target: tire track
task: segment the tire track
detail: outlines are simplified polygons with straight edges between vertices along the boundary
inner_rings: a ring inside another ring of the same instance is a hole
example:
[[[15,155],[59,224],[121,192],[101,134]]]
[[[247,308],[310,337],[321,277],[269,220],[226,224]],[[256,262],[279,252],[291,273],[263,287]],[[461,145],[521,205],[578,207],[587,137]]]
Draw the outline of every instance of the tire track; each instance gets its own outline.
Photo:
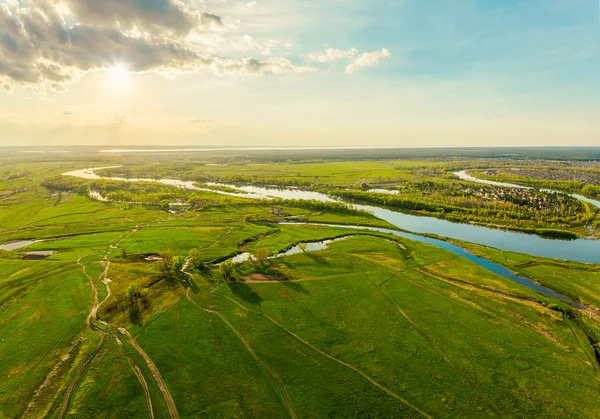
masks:
[[[188,287],[186,291],[186,298],[196,307],[210,315],[217,315],[225,324],[238,338],[251,355],[256,361],[275,381],[280,388],[282,393],[281,398],[283,403],[286,407],[292,419],[297,419],[297,415],[294,409],[290,396],[284,383],[281,379],[257,354],[241,334],[222,314],[217,311],[206,308],[194,301],[189,295],[190,288]],[[181,272],[188,276],[192,281],[193,277],[186,270],[190,262],[190,258],[187,258],[181,270]]]
[[[83,273],[88,280],[90,284],[92,292],[92,304],[90,312],[86,318],[86,326],[94,332],[100,335],[100,342],[79,367],[75,375],[67,387],[58,419],[64,419],[76,386],[87,368],[96,357],[104,344],[107,333],[95,325],[93,321],[98,321],[97,316],[97,312],[99,308],[111,295],[110,287],[106,281],[110,264],[109,256],[122,242],[138,231],[137,226],[127,234],[119,236],[102,245],[96,252],[97,253],[105,247],[109,245],[109,249],[104,258],[105,268],[98,278],[103,278],[103,282],[107,289],[107,295],[100,303],[98,289],[95,282],[87,272],[87,269],[83,262],[84,257],[80,257],[76,262],[82,269]],[[140,377],[141,371],[136,365],[134,369],[132,364],[134,372],[140,381],[146,397],[149,408],[149,415],[153,418],[152,404],[147,384],[142,374]],[[104,325],[110,329],[111,325],[105,322],[99,321]],[[135,364],[132,359],[128,357],[130,363]],[[121,343],[117,338],[117,343]]]
[[[170,393],[158,369],[151,359],[136,342],[135,340],[125,328],[117,328],[121,333],[128,338],[129,342],[132,346],[145,361],[161,392],[162,393],[168,408],[171,419],[178,419],[179,415],[176,406]]]
[[[373,281],[367,272],[367,279],[378,289],[380,293],[386,297],[389,301],[400,313],[411,326],[429,342],[432,347],[442,358],[445,362],[467,381],[472,388],[477,392],[486,404],[499,416],[503,417],[502,413],[487,397],[475,382],[464,373],[445,355],[429,335],[417,325],[399,305],[378,285]]]
[[[430,415],[417,407],[404,398],[395,393],[391,390],[379,383],[356,367],[329,354],[316,347],[285,327],[269,316],[251,309],[243,305],[227,295],[216,293],[214,293],[227,298],[244,310],[251,312],[270,321],[271,322],[283,331],[296,339],[306,346],[323,356],[347,368],[360,375],[367,381],[393,398],[399,401],[426,418],[433,419]]]
[[[116,336],[111,329],[111,335],[116,342],[121,348],[124,355],[126,356],[131,367],[140,382],[144,391],[146,397],[150,419],[154,419],[154,415],[151,397],[148,385],[146,380],[141,370],[132,358],[123,348],[123,344],[120,339]]]
[[[74,389],[86,368],[95,358],[105,342],[106,337],[106,333],[93,324],[91,319],[96,317],[96,313],[98,305],[98,291],[93,279],[89,275],[87,272],[86,267],[82,262],[83,257],[81,257],[77,260],[77,264],[81,266],[83,274],[86,276],[90,284],[92,291],[92,306],[90,312],[86,318],[86,326],[91,330],[100,335],[100,342],[88,357],[84,361],[77,370],[77,372],[67,387],[63,401],[61,411],[59,415],[59,419],[63,419],[69,406]]]
[[[280,387],[283,394],[282,401],[286,407],[290,415],[293,419],[297,419],[297,416],[293,407],[289,394],[285,385],[279,376],[261,359],[235,327],[219,312],[205,308],[198,304],[189,297],[189,288],[186,293],[186,297],[193,305],[211,315],[217,315],[238,338],[248,351],[261,367],[262,367],[267,371]]]

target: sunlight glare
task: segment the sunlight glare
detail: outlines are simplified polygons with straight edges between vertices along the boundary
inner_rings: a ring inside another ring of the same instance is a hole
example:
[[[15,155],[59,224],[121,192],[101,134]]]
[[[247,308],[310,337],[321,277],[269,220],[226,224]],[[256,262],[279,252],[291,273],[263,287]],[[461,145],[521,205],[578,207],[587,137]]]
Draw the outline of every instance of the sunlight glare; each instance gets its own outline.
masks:
[[[123,90],[130,86],[131,82],[131,76],[128,69],[127,64],[120,62],[116,63],[107,69],[107,79],[109,86],[115,89]]]

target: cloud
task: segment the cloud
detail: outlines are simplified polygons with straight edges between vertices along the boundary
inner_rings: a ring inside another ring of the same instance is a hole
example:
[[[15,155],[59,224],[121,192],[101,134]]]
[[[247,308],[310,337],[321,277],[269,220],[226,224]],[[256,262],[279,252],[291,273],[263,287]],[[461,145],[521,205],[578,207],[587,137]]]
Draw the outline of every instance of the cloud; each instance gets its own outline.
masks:
[[[164,29],[179,33],[187,33],[201,25],[207,27],[222,27],[223,25],[220,17],[209,13],[201,12],[196,9],[187,6],[178,0],[68,0],[66,4],[80,22],[97,26],[114,28],[117,24],[119,28],[128,29],[135,27],[149,30]]]
[[[279,50],[287,51],[293,47],[292,43],[276,39],[264,38],[257,39],[247,34],[241,35],[235,34],[227,36],[215,33],[204,33],[193,36],[191,39],[196,45],[209,51],[216,52],[216,51],[235,54],[240,53],[258,52],[261,56],[271,56]]]
[[[65,110],[60,114],[64,116],[69,116],[73,115],[73,112],[67,109],[68,110]]]
[[[384,48],[380,51],[375,51],[361,54],[353,63],[349,64],[346,68],[346,73],[351,74],[355,73],[369,67],[377,67],[381,59],[391,57],[391,52]]]
[[[312,53],[305,56],[306,60],[309,61],[323,63],[331,62],[342,59],[347,59],[356,56],[359,52],[357,49],[353,48],[346,50],[341,50],[332,48],[328,48],[325,54],[316,53]]]
[[[223,58],[210,55],[199,49],[197,44],[190,42],[187,33],[195,25],[204,30],[208,26],[219,25],[220,17],[190,9],[178,0],[100,0],[72,0],[69,4],[78,24],[68,25],[54,3],[46,0],[30,0],[13,12],[5,3],[0,3],[0,86],[15,86],[26,87],[41,91],[45,89],[63,90],[67,84],[75,82],[87,73],[107,70],[119,62],[125,62],[130,72],[139,74],[149,72],[169,74],[207,69],[218,73],[241,74],[289,73],[313,71],[310,67],[296,65],[284,58],[273,58],[264,60]],[[144,5],[149,5],[148,10],[142,11]]]
[[[317,71],[313,68],[308,66],[298,66],[294,64],[289,60],[284,58],[273,58],[262,60],[258,60],[250,58],[246,58],[241,60],[223,60],[217,59],[214,64],[214,67],[219,69],[220,72],[243,75],[244,74],[250,74],[259,75],[267,73],[278,74],[293,73],[307,73]]]
[[[354,59],[354,62],[350,63],[346,68],[346,73],[351,74],[362,70],[369,67],[374,67],[378,66],[381,59],[390,57],[391,55],[390,51],[384,48],[380,51],[366,52],[359,55],[359,50],[352,48],[345,50],[343,50],[332,48],[326,50],[325,54],[313,52],[305,56],[305,60],[310,62],[329,63],[345,59],[347,60]]]

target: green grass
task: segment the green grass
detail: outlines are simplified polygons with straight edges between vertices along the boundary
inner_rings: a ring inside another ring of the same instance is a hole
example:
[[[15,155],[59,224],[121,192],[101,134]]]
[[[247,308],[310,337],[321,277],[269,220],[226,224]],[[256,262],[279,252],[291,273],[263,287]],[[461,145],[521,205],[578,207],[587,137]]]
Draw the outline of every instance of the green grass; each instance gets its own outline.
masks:
[[[6,417],[16,416],[25,409],[34,392],[42,383],[47,375],[58,362],[61,356],[69,350],[76,338],[85,328],[85,317],[89,311],[89,288],[85,279],[76,266],[53,266],[49,263],[37,262],[37,266],[1,282],[2,306],[0,313],[0,374],[3,378],[0,382],[0,409]]]
[[[533,279],[541,284],[578,300],[583,304],[592,306],[600,309],[600,269],[598,265],[538,257],[500,250],[489,247],[468,243],[460,243],[475,253],[504,265],[525,276]]]
[[[267,417],[370,417],[492,417],[501,412],[504,417],[594,417],[600,409],[598,398],[600,370],[593,345],[600,333],[599,322],[439,248],[383,234],[333,227],[273,224],[272,206],[268,202],[210,208],[173,214],[150,207],[98,202],[67,193],[53,197],[38,184],[42,179],[76,167],[100,166],[101,161],[11,166],[17,172],[31,166],[30,175],[0,182],[0,233],[4,241],[17,238],[54,239],[0,255],[0,417],[21,417],[27,410],[31,417],[58,417],[66,390],[81,367],[82,373],[69,404],[68,417],[149,417],[144,389],[134,370],[143,374],[156,418],[168,417],[167,403],[145,360],[118,327],[126,328],[159,370],[182,418]],[[219,176],[283,177],[291,181],[317,177],[317,183],[353,186],[362,183],[392,183],[445,171],[448,163],[382,161],[208,167],[191,165],[190,175],[208,170]],[[545,260],[462,243],[468,248],[587,304],[599,307],[598,266]],[[235,281],[224,281],[216,265],[193,275],[193,285],[186,299],[188,277],[163,273],[160,262],[144,261],[140,256],[157,253],[186,257],[192,249],[199,249],[203,262],[215,262],[236,253],[266,248],[272,253],[300,243],[347,235],[360,234],[331,244],[327,250],[236,266]],[[108,276],[111,295],[99,309],[97,327],[107,333],[104,344],[88,366],[83,365],[100,341],[100,334],[86,328],[85,319],[91,308],[91,288],[77,260],[84,264],[102,302],[108,294],[102,277],[104,256],[111,262]],[[326,211],[321,213],[286,205],[281,208],[285,214],[313,222],[389,226],[369,215]],[[22,261],[24,251],[52,250],[57,253],[43,261]],[[259,221],[244,222],[248,214]]]
[[[122,354],[122,350],[113,340],[109,340],[92,364],[84,380],[82,380],[72,401],[69,413],[70,417],[99,417],[116,418],[130,417],[149,418],[147,403],[141,385],[126,358]]]
[[[597,391],[594,368],[588,364],[591,347],[581,347],[569,326],[560,316],[538,305],[521,303],[482,292],[463,292],[458,288],[409,269],[403,273],[368,262],[364,259],[354,260],[342,248],[351,244],[349,240],[333,244],[331,251],[295,256],[280,261],[287,271],[296,273],[300,282],[221,285],[217,291],[249,308],[272,318],[279,324],[328,354],[357,367],[392,390],[400,393],[434,416],[450,415],[465,417],[487,416],[491,411],[482,394],[506,414],[535,415],[544,416],[568,411],[589,414],[581,404],[593,403],[585,391]],[[229,301],[215,298],[211,303],[251,339],[267,354],[279,351],[259,337],[264,334],[254,332],[252,324],[257,320]],[[551,396],[572,383],[580,388],[564,397]],[[427,337],[433,341],[454,366],[444,361]],[[481,388],[481,393],[467,383],[462,373]],[[399,307],[415,322],[411,323],[398,311]],[[371,248],[363,240],[362,248]]]

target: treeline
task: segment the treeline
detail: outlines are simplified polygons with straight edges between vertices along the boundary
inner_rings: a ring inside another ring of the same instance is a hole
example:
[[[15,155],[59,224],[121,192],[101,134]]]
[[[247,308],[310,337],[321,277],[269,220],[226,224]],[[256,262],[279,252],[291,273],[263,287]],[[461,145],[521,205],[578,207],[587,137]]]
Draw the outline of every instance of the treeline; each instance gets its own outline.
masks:
[[[106,180],[89,180],[65,176],[56,176],[43,180],[42,185],[50,190],[76,193],[85,196],[89,196],[93,193],[98,194],[108,201],[136,203],[141,204],[158,205],[167,210],[173,204],[186,205],[193,209],[201,209],[211,207],[243,205],[256,205],[260,200],[238,197],[202,191],[196,191],[150,182],[129,182]],[[322,212],[333,212],[358,215],[368,215],[367,211],[357,210],[351,205],[341,202],[324,202],[316,200],[297,200],[276,199],[268,201],[272,205],[289,206]]]
[[[202,183],[212,182],[217,183],[240,184],[269,185],[276,185],[298,187],[306,187],[310,186],[314,183],[314,179],[310,179],[297,177],[269,177],[241,174],[237,173],[227,174],[213,174],[205,172],[206,166],[201,164],[190,164],[173,165],[121,167],[98,170],[96,174],[106,177],[121,177],[130,179],[134,178],[157,179],[177,179]]]
[[[160,205],[166,209],[171,204],[185,204],[197,209],[218,206],[241,205],[253,204],[257,201],[242,198],[200,191],[195,191],[149,182],[129,182],[105,180],[89,180],[63,176],[56,176],[44,180],[41,185],[51,190],[71,192],[85,196],[89,196],[93,193],[98,194],[108,201],[135,203],[153,205]]]
[[[591,223],[597,214],[577,200],[558,194],[541,195],[550,203],[548,207],[542,209],[523,198],[512,198],[507,201],[497,201],[481,196],[473,196],[471,192],[454,190],[452,186],[448,186],[445,191],[436,189],[435,184],[425,184],[422,190],[409,189],[403,190],[397,195],[376,193],[359,190],[336,190],[328,192],[332,196],[362,202],[391,207],[408,211],[414,211],[422,214],[457,222],[467,222],[491,226],[508,228],[529,233],[560,238],[574,238],[575,234],[567,230],[583,228]]]
[[[358,215],[371,215],[368,211],[356,209],[352,205],[341,202],[325,202],[317,200],[299,200],[277,199],[272,202],[278,205],[284,205],[316,211],[324,212],[325,211]]]

